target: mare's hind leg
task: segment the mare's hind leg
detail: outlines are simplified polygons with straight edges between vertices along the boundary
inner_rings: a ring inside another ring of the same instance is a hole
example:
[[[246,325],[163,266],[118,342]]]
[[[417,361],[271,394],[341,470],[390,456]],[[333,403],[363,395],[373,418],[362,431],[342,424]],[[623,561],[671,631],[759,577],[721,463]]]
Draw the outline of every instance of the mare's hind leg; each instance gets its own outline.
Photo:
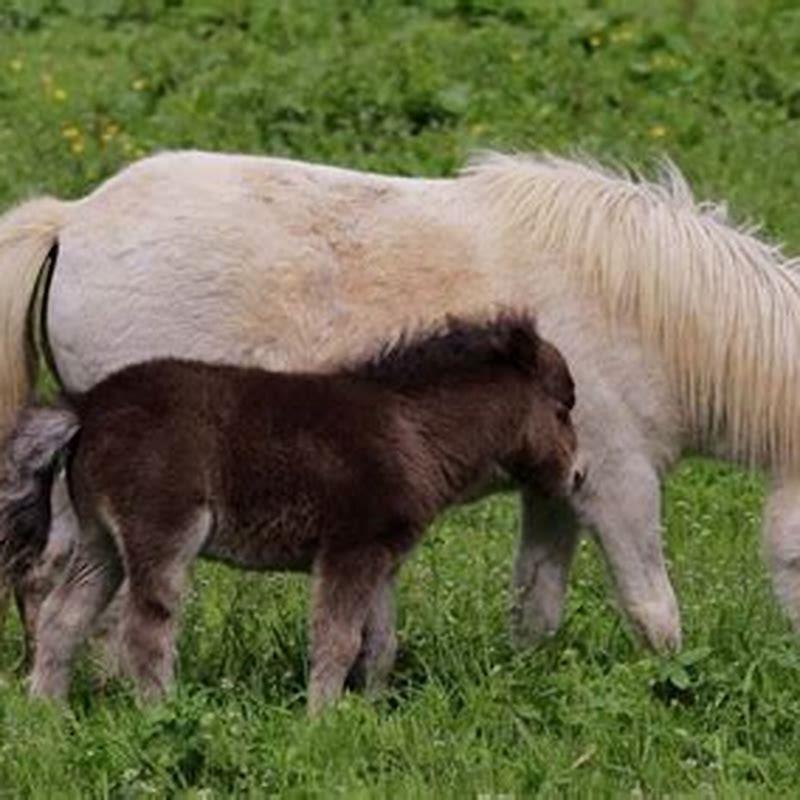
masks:
[[[763,533],[764,554],[771,571],[774,591],[796,631],[800,632],[800,481],[795,480],[781,485],[774,489],[770,495],[765,509]]]
[[[76,649],[86,639],[98,617],[113,596],[122,580],[123,572],[119,554],[109,532],[94,520],[85,525],[61,581],[48,596],[42,607],[37,626],[35,658],[29,690],[33,696],[60,698],[66,696],[69,686],[71,667]]]
[[[657,651],[673,651],[679,649],[681,642],[680,617],[676,598],[667,573],[661,537],[660,516],[660,481],[655,469],[646,457],[636,452],[610,455],[599,468],[590,469],[585,486],[574,496],[573,501],[582,516],[594,529],[615,582],[619,600],[637,632]]]
[[[563,500],[543,497],[526,487],[521,493],[522,513],[521,533],[513,574],[512,637],[516,647],[529,646],[556,632],[560,624],[570,570],[579,536],[578,521],[572,508]]]
[[[128,582],[128,591],[122,609],[122,645],[125,661],[125,673],[135,680],[141,698],[146,701],[158,700],[170,689],[173,680],[175,649],[175,634],[182,598],[190,567],[201,550],[211,531],[213,522],[211,512],[204,508],[182,531],[165,531],[157,538],[136,535],[136,531],[123,532]]]
[[[393,568],[393,557],[384,547],[376,547],[322,554],[315,563],[312,584],[311,620],[311,666],[308,691],[309,714],[316,715],[339,698],[344,687],[345,680],[360,652],[364,627],[377,593],[386,582]]]
[[[368,695],[379,692],[384,686],[394,664],[397,647],[395,628],[394,601],[394,579],[387,579],[376,591],[363,628],[361,648],[356,661],[347,677],[347,684],[352,688],[364,689]]]

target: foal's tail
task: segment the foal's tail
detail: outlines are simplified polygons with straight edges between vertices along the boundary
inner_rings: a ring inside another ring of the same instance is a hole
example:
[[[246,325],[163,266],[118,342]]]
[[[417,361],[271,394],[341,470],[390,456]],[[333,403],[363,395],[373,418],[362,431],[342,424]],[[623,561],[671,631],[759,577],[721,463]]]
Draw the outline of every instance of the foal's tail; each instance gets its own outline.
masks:
[[[13,424],[16,412],[28,399],[33,378],[32,345],[29,334],[30,310],[38,277],[49,253],[57,243],[59,232],[67,216],[69,204],[52,198],[41,198],[24,204],[0,217],[0,440]]]
[[[16,424],[4,444],[2,465],[0,469],[0,576],[13,584],[16,578],[21,577],[43,550],[47,542],[51,514],[50,503],[50,489],[58,461],[57,457],[69,444],[79,430],[78,416],[71,409],[64,407],[39,407],[29,406],[19,414]]]

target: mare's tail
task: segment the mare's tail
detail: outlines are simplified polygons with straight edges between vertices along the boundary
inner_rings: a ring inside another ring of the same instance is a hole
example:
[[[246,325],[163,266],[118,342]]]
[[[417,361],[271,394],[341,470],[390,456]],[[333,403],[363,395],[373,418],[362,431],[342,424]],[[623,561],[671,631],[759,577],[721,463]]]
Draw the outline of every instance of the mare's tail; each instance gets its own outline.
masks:
[[[52,198],[41,198],[24,204],[0,217],[0,440],[13,424],[16,412],[29,398],[33,376],[32,346],[29,328],[31,318],[30,310],[38,277],[49,253],[57,244],[59,232],[67,216],[69,204]]]
[[[0,576],[13,585],[41,553],[46,545],[51,516],[50,491],[59,456],[79,430],[78,416],[68,407],[40,407],[30,406],[21,412],[14,427],[5,441],[0,468]]]

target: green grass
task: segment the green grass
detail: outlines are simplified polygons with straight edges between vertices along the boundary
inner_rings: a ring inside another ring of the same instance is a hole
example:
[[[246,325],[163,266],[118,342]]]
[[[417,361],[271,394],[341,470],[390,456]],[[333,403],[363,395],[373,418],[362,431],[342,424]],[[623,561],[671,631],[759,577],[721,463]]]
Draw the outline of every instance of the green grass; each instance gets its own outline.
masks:
[[[14,670],[21,643],[16,622],[0,635],[0,797],[222,795],[493,797],[497,796],[791,796],[800,782],[800,651],[770,595],[757,541],[763,489],[760,480],[709,462],[690,461],[667,483],[665,524],[672,571],[683,609],[686,651],[674,660],[651,657],[636,647],[609,599],[604,569],[591,542],[581,547],[563,629],[553,642],[533,653],[513,653],[506,630],[509,576],[518,515],[512,498],[499,498],[448,514],[404,571],[399,591],[401,652],[389,693],[376,704],[351,695],[333,714],[313,724],[304,717],[306,581],[298,577],[245,575],[206,565],[199,570],[182,637],[179,690],[164,706],[141,713],[123,688],[95,697],[87,665],[80,669],[69,712],[29,704]],[[728,198],[737,218],[761,220],[768,232],[800,251],[800,233],[794,225],[800,182],[800,11],[790,0],[643,2],[557,0],[437,0],[397,2],[106,0],[0,0],[0,207],[45,190],[75,198],[136,156],[163,148],[196,147],[279,154],[378,170],[430,175],[451,174],[476,147],[580,149],[639,164],[667,152],[683,167],[701,196]]]

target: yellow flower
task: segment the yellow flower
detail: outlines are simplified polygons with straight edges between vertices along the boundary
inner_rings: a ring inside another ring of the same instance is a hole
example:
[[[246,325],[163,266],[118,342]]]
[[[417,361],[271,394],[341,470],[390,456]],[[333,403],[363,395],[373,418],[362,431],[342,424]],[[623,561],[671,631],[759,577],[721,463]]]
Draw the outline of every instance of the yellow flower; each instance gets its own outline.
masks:
[[[83,153],[85,148],[83,137],[78,137],[71,142],[70,147],[71,152],[76,155],[79,155]]]
[[[62,129],[62,137],[68,140],[74,140],[79,139],[81,135],[80,130],[76,126],[72,125],[68,125]]]
[[[107,144],[113,140],[118,134],[120,130],[119,125],[113,122],[108,122],[105,126],[101,134],[100,138],[103,144]]]
[[[23,67],[23,61],[18,58],[14,58],[9,63],[9,67],[11,71],[16,72],[20,72]]]
[[[630,42],[634,37],[634,33],[632,29],[628,27],[624,27],[612,32],[609,37],[612,43],[623,43]]]
[[[67,98],[67,93],[64,89],[60,88],[56,88],[53,92],[53,99],[57,102],[64,102]]]
[[[648,132],[651,138],[664,138],[667,134],[667,129],[664,125],[660,124],[656,124],[651,127]]]
[[[597,48],[601,46],[602,42],[602,38],[600,34],[594,34],[589,37],[589,43],[593,48]]]
[[[143,78],[137,78],[132,82],[131,87],[134,91],[143,91],[147,86],[147,80]]]
[[[654,69],[661,70],[672,70],[680,66],[680,61],[672,55],[664,53],[655,53],[651,59],[651,64]]]

